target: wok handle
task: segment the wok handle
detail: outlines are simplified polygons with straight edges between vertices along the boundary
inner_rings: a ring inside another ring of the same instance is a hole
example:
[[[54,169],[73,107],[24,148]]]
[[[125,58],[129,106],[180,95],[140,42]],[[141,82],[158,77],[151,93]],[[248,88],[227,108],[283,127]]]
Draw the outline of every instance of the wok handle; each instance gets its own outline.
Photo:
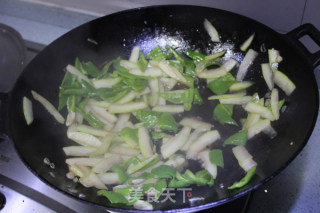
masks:
[[[313,68],[314,68],[319,65],[320,65],[320,50],[314,53],[312,53],[298,40],[301,38],[306,35],[308,35],[319,47],[320,45],[320,31],[313,26],[312,24],[308,23],[302,25],[291,31],[286,34],[292,42],[293,45],[305,56],[308,61],[308,64]]]
[[[0,141],[4,140],[8,138],[7,131],[6,126],[7,128],[7,120],[8,110],[7,106],[8,94],[2,93],[0,93]]]

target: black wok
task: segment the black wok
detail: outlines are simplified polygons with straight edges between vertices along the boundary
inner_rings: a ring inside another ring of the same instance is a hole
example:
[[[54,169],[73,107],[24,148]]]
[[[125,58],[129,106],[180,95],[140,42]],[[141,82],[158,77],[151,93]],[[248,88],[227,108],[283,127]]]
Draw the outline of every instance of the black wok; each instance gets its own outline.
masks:
[[[37,91],[57,106],[58,102],[58,88],[65,73],[64,68],[78,56],[81,60],[93,62],[99,64],[119,56],[128,57],[133,46],[140,45],[143,51],[147,53],[158,44],[163,47],[167,44],[177,47],[179,52],[183,52],[189,48],[196,49],[208,54],[217,44],[211,43],[209,37],[203,28],[203,21],[205,17],[214,24],[220,34],[222,42],[221,49],[228,49],[228,53],[239,52],[239,45],[255,31],[256,36],[251,48],[259,51],[262,44],[267,48],[279,49],[284,60],[280,65],[279,69],[285,72],[297,86],[296,91],[286,99],[288,108],[282,115],[280,120],[273,123],[273,127],[278,131],[278,136],[271,140],[265,135],[260,135],[246,145],[248,149],[258,163],[257,174],[248,185],[240,189],[231,191],[219,186],[222,182],[226,187],[244,175],[237,163],[232,157],[225,157],[225,164],[232,165],[228,170],[219,170],[217,179],[214,188],[192,186],[192,197],[204,197],[205,201],[192,207],[189,202],[183,202],[183,194],[178,192],[175,197],[176,203],[167,202],[154,205],[156,210],[195,211],[213,207],[230,201],[252,190],[273,177],[288,165],[304,146],[313,130],[318,111],[318,90],[313,72],[314,68],[320,64],[320,52],[313,54],[309,53],[306,49],[297,39],[307,34],[320,45],[320,33],[310,24],[303,25],[287,34],[280,34],[261,24],[245,17],[224,11],[210,8],[191,6],[158,6],[156,7],[140,8],[117,13],[100,18],[76,28],[55,41],[43,50],[26,68],[11,92],[7,94],[1,94],[1,118],[5,127],[1,129],[11,138],[20,156],[30,170],[45,182],[64,193],[92,204],[104,206],[111,210],[119,211],[130,208],[123,205],[111,204],[104,197],[96,197],[96,189],[87,189],[71,181],[66,178],[67,168],[62,147],[72,144],[66,137],[66,127],[56,122],[41,105],[33,100],[35,121],[31,126],[27,126],[22,111],[22,97],[26,96],[32,99],[29,90]],[[267,61],[266,53],[261,53],[252,69],[246,78],[257,82],[249,92],[258,91],[261,96],[268,91],[262,77],[259,64]],[[212,121],[212,111],[214,106],[211,102],[204,104],[201,109],[197,108],[193,110]],[[43,163],[45,156],[55,163],[55,169],[52,169]],[[234,115],[237,121],[244,116],[240,114]],[[243,54],[233,55],[241,60]],[[226,149],[226,156],[230,155],[230,149]],[[218,130],[223,128],[217,124]],[[79,198],[79,194],[86,195]],[[71,190],[76,189],[76,193]]]

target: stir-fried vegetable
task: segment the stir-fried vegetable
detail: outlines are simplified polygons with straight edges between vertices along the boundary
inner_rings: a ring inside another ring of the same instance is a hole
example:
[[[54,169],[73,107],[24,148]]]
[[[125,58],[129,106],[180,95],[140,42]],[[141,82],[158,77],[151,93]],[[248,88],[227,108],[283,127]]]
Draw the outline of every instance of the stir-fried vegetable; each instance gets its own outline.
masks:
[[[210,161],[211,163],[221,167],[224,168],[224,162],[223,157],[222,150],[218,149],[214,149],[209,152]]]
[[[254,38],[255,34],[252,34],[240,47],[241,51],[246,51],[247,49],[251,44]]]
[[[230,145],[245,146],[246,143],[248,138],[248,131],[246,130],[240,130],[240,131],[233,135],[229,137],[224,141],[224,145]]]
[[[27,97],[23,97],[23,110],[25,118],[27,125],[30,125],[33,121],[34,117],[33,116],[33,112],[32,103]]]
[[[212,41],[215,42],[220,42],[219,34],[218,33],[214,26],[206,19],[205,18],[204,25],[204,26],[206,30],[210,36]]]
[[[253,62],[258,55],[258,53],[252,49],[249,49],[240,65],[237,75],[236,79],[239,81],[242,81],[245,77],[247,73],[249,68],[253,63]]]
[[[236,121],[232,118],[233,110],[233,105],[228,105],[218,104],[215,108],[213,114],[215,118],[216,118],[219,123],[223,124],[227,123],[226,124],[238,125]]]
[[[141,199],[153,189],[154,200],[159,200],[166,187],[186,187],[193,184],[212,187],[219,171],[231,168],[224,159],[225,147],[233,146],[232,151],[240,166],[246,173],[244,178],[232,185],[228,189],[240,188],[247,184],[254,175],[258,164],[254,160],[254,153],[249,153],[245,147],[246,143],[260,133],[268,134],[271,138],[277,134],[270,123],[281,118],[281,108],[286,100],[282,99],[283,93],[290,95],[295,89],[294,83],[282,72],[278,71],[278,66],[282,59],[278,50],[272,49],[268,51],[268,63],[261,64],[262,74],[266,82],[266,91],[271,90],[271,95],[254,93],[249,95],[245,90],[256,82],[246,80],[246,76],[259,53],[249,48],[234,76],[238,61],[226,54],[226,50],[219,49],[208,55],[189,49],[185,52],[181,52],[175,47],[166,45],[164,50],[158,45],[145,56],[139,46],[134,46],[128,59],[117,58],[104,64],[101,69],[90,61],[83,62],[77,57],[74,65],[67,65],[65,76],[59,88],[59,110],[67,108],[67,137],[72,141],[69,146],[64,147],[70,177],[76,177],[79,183],[86,187],[94,187],[100,189],[97,195],[106,197],[112,203],[120,203],[144,210],[153,210],[153,205]],[[62,124],[65,120],[52,104],[32,90],[32,95]],[[213,42],[220,42],[219,34],[210,22],[205,18],[204,27]],[[23,108],[27,125],[33,121],[31,101],[24,97]],[[196,109],[199,113],[206,98],[212,105],[213,115],[192,114]],[[230,135],[224,135],[215,129],[215,125],[238,130]],[[186,166],[191,158],[199,163],[198,170],[192,171]],[[240,48],[244,52],[254,41],[254,33],[243,44]],[[246,113],[246,117],[239,120],[232,117],[239,112]],[[213,96],[203,98],[202,90]],[[219,143],[223,139],[223,145],[218,149]]]
[[[52,116],[60,123],[64,123],[65,119],[63,117],[49,101],[40,95],[36,92],[35,91],[31,91],[33,98],[41,103]]]
[[[256,167],[254,167],[248,171],[245,176],[246,177],[243,177],[240,181],[233,184],[232,186],[228,187],[228,189],[231,189],[240,188],[246,185],[251,179],[254,175],[256,171]]]

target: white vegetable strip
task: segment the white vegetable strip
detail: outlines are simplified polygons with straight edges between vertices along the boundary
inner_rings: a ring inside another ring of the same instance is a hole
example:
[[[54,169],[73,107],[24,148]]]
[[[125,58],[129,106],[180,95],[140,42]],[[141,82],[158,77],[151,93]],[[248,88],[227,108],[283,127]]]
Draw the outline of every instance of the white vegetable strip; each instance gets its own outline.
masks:
[[[204,70],[197,74],[199,78],[210,79],[215,79],[223,76],[228,73],[227,72],[227,71],[225,67],[221,67],[217,68],[208,70]]]
[[[138,64],[127,60],[121,60],[120,62],[120,66],[121,66],[129,70],[134,69],[139,69],[139,68]]]
[[[96,137],[92,135],[86,133],[80,132],[71,132],[67,134],[68,138],[80,144],[81,145],[94,147],[98,147],[101,146],[101,141]]]
[[[88,176],[90,173],[90,169],[86,166],[85,166],[74,164],[70,165],[69,166],[70,173],[71,172],[75,175],[81,178],[81,177]]]
[[[247,129],[248,130],[249,128],[260,120],[260,115],[256,113],[249,112],[247,117],[246,121],[243,126],[243,129]],[[257,96],[256,99],[253,99],[253,102],[256,103],[260,104],[262,107],[264,104],[264,100],[263,98],[259,99],[258,94],[254,94],[253,96]]]
[[[129,147],[126,143],[125,145],[119,145],[111,146],[108,151],[108,152],[113,154],[117,154],[121,156],[136,156],[140,154],[140,150],[133,148]]]
[[[130,73],[135,75],[144,76],[154,77],[157,78],[163,76],[163,71],[162,73],[161,69],[153,67],[149,67],[147,68],[146,68],[145,72],[143,72],[139,69],[133,69],[129,70]]]
[[[95,114],[96,114],[100,117],[101,117],[106,120],[112,123],[116,122],[118,119],[115,115],[110,113],[106,110],[102,108],[94,106],[90,106],[91,111]]]
[[[182,105],[157,105],[152,108],[152,111],[160,112],[164,112],[177,113],[184,112],[184,106]]]
[[[294,83],[283,73],[279,71],[275,71],[274,74],[274,83],[282,89],[288,96],[294,91],[296,87]]]
[[[247,73],[248,69],[252,64],[255,59],[258,55],[259,54],[255,51],[251,49],[249,49],[240,65],[237,75],[236,79],[238,80],[236,81],[242,81],[245,77]]]
[[[90,84],[92,84],[92,83],[88,78],[88,77],[83,74],[75,67],[71,65],[67,65],[66,70],[72,74],[78,77],[77,78],[77,79],[80,83],[82,79],[83,80],[84,80]]]
[[[237,82],[231,85],[229,89],[230,92],[243,90],[248,88],[249,87],[253,85],[253,82],[248,81],[244,81],[242,82]]]
[[[99,189],[107,189],[107,188],[101,181],[97,176],[95,173],[91,172],[89,176],[81,178],[79,179],[81,180],[79,180],[81,184],[82,184],[86,187],[91,187],[93,186]]]
[[[257,166],[257,164],[253,159],[252,155],[250,155],[250,154],[244,146],[237,146],[233,148],[232,147],[232,151],[234,155],[238,161],[239,165],[247,172],[248,171],[252,168],[256,166]]]
[[[208,131],[203,134],[195,141],[190,145],[187,154],[187,158],[196,159],[197,156],[199,152],[200,152],[220,138],[220,135],[218,131],[216,130],[211,130],[213,131]]]
[[[101,144],[101,146],[97,148],[95,152],[90,153],[90,156],[97,156],[105,154],[108,150],[110,146],[112,139],[114,136],[112,134],[108,134],[108,135],[102,138],[100,138]]]
[[[239,93],[226,94],[220,95],[215,95],[208,97],[208,100],[224,99],[235,98],[243,97],[247,94],[243,92],[239,92]]]
[[[279,94],[278,89],[274,88],[271,93],[271,97],[270,101],[271,105],[271,110],[273,115],[276,121],[277,120],[278,120],[280,115],[279,106],[278,108],[279,98]]]
[[[204,21],[204,27],[207,32],[211,38],[211,41],[216,42],[220,42],[219,34],[218,33],[214,26],[206,19]]]
[[[181,125],[191,127],[189,128],[198,129],[205,130],[209,130],[214,126],[210,123],[204,122],[194,117],[190,117],[188,118],[183,118],[180,122]]]
[[[282,61],[282,57],[280,55],[279,51],[274,49],[273,47],[272,49],[268,49],[268,54],[270,66],[273,71],[276,71],[278,68],[278,63]]]
[[[113,132],[118,132],[122,130],[123,128],[127,127],[127,125],[130,119],[130,114],[128,113],[122,113],[124,114],[120,114],[118,118],[118,120],[113,130]]]
[[[210,61],[217,59],[221,56],[222,56],[227,52],[225,51],[221,51],[219,52],[218,52],[205,56],[204,60],[205,62]]]
[[[262,73],[265,81],[270,91],[271,90],[272,90],[274,86],[273,76],[273,72],[271,68],[269,63],[263,63],[265,64],[261,64]]]
[[[92,106],[94,106],[106,109],[109,107],[110,103],[105,101],[97,101],[93,99],[89,99],[87,103],[87,105]]]
[[[94,166],[101,161],[101,158],[68,158],[70,159],[66,159],[66,163],[69,165],[73,165],[73,164],[85,166],[90,166],[90,167]]]
[[[248,115],[246,121],[243,126],[243,129],[248,129],[254,124],[259,121],[260,117],[260,115],[256,113],[248,113]]]
[[[93,85],[96,89],[103,88],[112,88],[115,84],[119,83],[121,79],[119,78],[105,78],[103,79],[93,79],[92,81]]]
[[[139,57],[140,53],[140,46],[134,46],[131,53],[129,60],[129,61],[134,62],[138,62]]]
[[[241,52],[242,51],[246,51],[247,49],[251,44],[254,38],[255,34],[254,32],[240,47]]]
[[[170,142],[170,139],[174,136],[169,135],[167,138],[163,138],[162,141],[162,145],[166,144],[169,140]]]
[[[109,184],[119,184],[119,178],[117,173],[113,173],[109,172],[111,173],[102,173],[97,175],[98,177],[101,181],[103,183],[108,185]]]
[[[217,165],[211,163],[209,155],[209,150],[205,150],[201,152],[200,152],[198,156],[199,158],[202,162],[202,166],[211,174],[214,179],[216,179],[217,173]]]
[[[67,156],[89,156],[92,152],[96,151],[96,148],[92,147],[80,146],[69,146],[67,147],[63,147],[63,150]]]
[[[174,155],[169,158],[170,159],[163,164],[166,165],[171,166],[175,168],[180,168],[185,164],[186,160],[184,156],[180,154],[176,154],[178,155]]]
[[[149,94],[146,94],[142,96],[142,101],[148,106],[149,105],[148,98]]]
[[[76,131],[77,126],[78,125],[74,123],[68,127],[67,132],[67,136],[69,139],[69,134]]]
[[[253,159],[254,158],[249,158],[241,162],[239,162],[240,167],[241,167],[247,172],[254,167],[258,165],[257,164]]]
[[[248,128],[248,139],[250,139],[264,130],[270,126],[270,120],[266,119],[262,120],[260,120],[255,123]]]
[[[108,134],[110,133],[104,130],[99,129],[91,127],[91,126],[81,124],[77,126],[76,131],[77,131],[89,134],[95,136],[104,137]]]
[[[151,90],[151,93],[149,97],[149,102],[150,106],[154,106],[158,103],[159,97],[159,82],[157,78],[153,79],[152,79],[148,81],[150,90]]]
[[[138,135],[139,147],[143,157],[146,159],[151,157],[153,155],[153,151],[151,146],[151,142],[148,130],[143,126],[138,128]]]
[[[66,122],[66,126],[69,126],[74,122],[76,117],[76,113],[74,112],[69,112],[67,116]]]
[[[245,107],[245,109],[246,111],[256,113],[263,117],[268,119],[272,121],[275,119],[271,111],[267,108],[257,103],[249,102]]]
[[[149,65],[148,63],[149,66],[159,68],[159,62],[155,60],[149,60]]]
[[[119,100],[115,103],[117,104],[123,104],[133,101],[136,97],[136,93],[133,91],[131,91]]]
[[[90,187],[94,187],[94,182],[89,178],[90,172],[89,175],[83,177],[78,180],[78,182],[80,182],[84,187],[88,188]]]
[[[181,149],[182,151],[186,151],[188,150],[190,145],[197,139],[206,131],[202,129],[197,129],[195,130],[190,134],[189,138],[182,148]]]
[[[159,61],[159,66],[162,71],[172,78],[176,79],[176,80],[181,82],[183,83],[187,83],[187,81],[181,73],[174,67],[170,65],[169,65],[168,61],[164,60],[160,62]]]
[[[116,157],[112,157],[105,159],[103,159],[96,164],[92,169],[93,172],[98,173],[103,173],[109,171],[112,167],[112,166],[121,162],[121,159],[122,158],[114,156]]]
[[[135,112],[144,109],[145,109],[149,106],[144,102],[129,102],[131,103],[121,104],[111,104],[109,107],[109,112],[112,113],[124,113]]]
[[[225,68],[227,72],[230,72],[238,63],[238,61],[232,58],[229,59],[222,64],[222,65],[220,66]]]
[[[30,125],[33,121],[34,117],[33,116],[33,112],[32,103],[28,98],[24,96],[23,99],[23,109],[24,115],[27,125]]]
[[[75,115],[75,121],[77,124],[81,124],[83,121],[83,117],[80,113],[76,112]]]
[[[189,137],[191,130],[191,128],[189,127],[183,127],[183,129],[177,134],[164,144],[161,146],[160,150],[163,157],[165,159],[169,158],[169,157],[182,148],[187,141]]]
[[[105,124],[104,129],[107,131],[111,131],[114,126],[114,123],[111,122],[105,119],[97,114],[95,114],[97,117],[99,119]]]
[[[116,156],[120,157],[123,162],[128,160],[133,156],[125,155],[121,155],[114,153],[105,153],[104,156],[104,158],[107,158]]]
[[[176,84],[177,82],[178,81],[172,78],[165,77],[161,77],[160,80],[160,81],[164,86],[166,90],[172,90]]]
[[[32,90],[31,92],[34,99],[40,102],[46,109],[59,123],[63,124],[65,121],[65,119],[63,117],[51,103],[46,99],[40,95],[36,92]]]
[[[252,96],[244,96],[242,97],[231,98],[223,99],[219,99],[219,102],[222,104],[228,104],[241,105],[246,104],[252,100]]]
[[[155,105],[166,105],[166,100],[162,97],[159,95],[159,99],[157,104]],[[162,93],[164,92],[164,88],[163,84],[159,81],[159,92]]]

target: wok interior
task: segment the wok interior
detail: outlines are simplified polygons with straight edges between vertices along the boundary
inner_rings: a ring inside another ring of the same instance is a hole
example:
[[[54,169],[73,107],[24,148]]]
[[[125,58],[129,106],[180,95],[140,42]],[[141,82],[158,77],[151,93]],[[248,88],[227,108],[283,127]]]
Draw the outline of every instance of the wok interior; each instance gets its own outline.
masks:
[[[211,207],[230,200],[236,196],[253,188],[277,172],[289,163],[305,144],[313,129],[318,109],[318,96],[316,83],[310,67],[306,67],[305,59],[300,56],[299,52],[291,47],[285,37],[262,25],[247,18],[223,11],[201,7],[183,6],[170,6],[168,7],[154,7],[127,11],[104,17],[74,29],[51,44],[32,61],[24,71],[11,94],[10,111],[10,126],[11,134],[17,150],[28,167],[44,181],[66,193],[90,202],[106,206],[120,208],[130,208],[123,205],[110,204],[105,198],[97,197],[95,189],[88,189],[66,178],[67,168],[62,147],[75,144],[66,138],[66,126],[57,123],[47,111],[37,102],[33,101],[34,114],[35,120],[31,126],[27,126],[24,119],[22,109],[22,96],[31,97],[30,90],[35,90],[57,106],[59,86],[65,73],[64,69],[67,64],[73,64],[76,57],[99,64],[117,57],[128,58],[133,46],[139,45],[145,54],[158,45],[163,48],[167,44],[171,45],[182,53],[189,48],[208,54],[215,49],[227,49],[227,56],[231,56],[238,60],[242,60],[244,53],[239,53],[239,45],[255,31],[256,37],[251,47],[258,51],[263,43],[267,49],[274,48],[279,50],[284,60],[280,65],[280,70],[284,71],[296,85],[297,89],[291,96],[286,98],[287,110],[280,115],[280,120],[272,123],[278,134],[273,140],[262,134],[249,141],[246,146],[258,164],[257,174],[248,185],[238,190],[228,191],[227,186],[240,179],[244,174],[231,154],[231,147],[226,147],[224,153],[225,165],[230,165],[224,169],[219,168],[214,188],[192,186],[192,197],[205,197],[202,208]],[[261,97],[268,91],[261,73],[260,64],[267,61],[267,53],[260,53],[254,64],[250,69],[246,79],[256,82],[248,91],[249,95],[257,91]],[[206,102],[201,106],[194,106],[190,114],[199,115],[207,121],[213,122],[212,113],[216,102]],[[202,25],[205,17],[214,24],[221,36],[222,44],[215,44],[211,42]],[[175,197],[176,203],[169,202],[156,204],[154,208],[163,210],[187,208],[191,205],[187,202],[183,202],[182,193],[177,192]],[[222,133],[222,139],[211,148],[219,147],[231,132],[236,132],[234,126],[229,129],[214,122],[215,126]],[[53,170],[42,162],[45,156],[56,165]],[[239,123],[240,118],[245,118],[245,114],[236,109],[235,120]],[[212,93],[202,90],[203,99]],[[90,43],[87,38],[95,40],[98,44]],[[68,112],[62,111],[63,116]],[[282,92],[280,97],[285,97]],[[221,188],[221,182],[225,187]]]

